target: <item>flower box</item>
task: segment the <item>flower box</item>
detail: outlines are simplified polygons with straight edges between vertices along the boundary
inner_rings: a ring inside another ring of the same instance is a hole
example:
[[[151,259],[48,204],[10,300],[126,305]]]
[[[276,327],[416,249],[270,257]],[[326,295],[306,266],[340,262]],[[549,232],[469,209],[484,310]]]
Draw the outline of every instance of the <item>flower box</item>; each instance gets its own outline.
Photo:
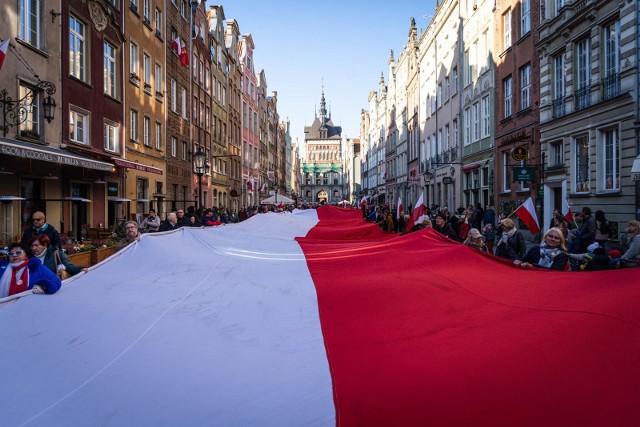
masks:
[[[88,267],[92,265],[91,262],[92,257],[91,255],[91,251],[86,251],[82,252],[79,252],[72,254],[67,255],[67,257],[71,262],[73,264],[77,266]]]
[[[116,247],[106,247],[104,248],[99,248],[95,249],[90,252],[91,256],[91,265],[95,265],[117,252]]]

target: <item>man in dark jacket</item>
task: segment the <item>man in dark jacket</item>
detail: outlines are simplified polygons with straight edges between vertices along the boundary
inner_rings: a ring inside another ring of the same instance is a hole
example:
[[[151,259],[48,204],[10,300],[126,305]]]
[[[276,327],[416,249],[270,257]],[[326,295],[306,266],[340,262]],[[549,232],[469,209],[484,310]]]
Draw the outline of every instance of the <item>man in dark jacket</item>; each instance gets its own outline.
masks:
[[[443,213],[438,213],[435,218],[435,225],[433,225],[433,229],[455,241],[458,241],[457,236],[455,232],[451,226],[447,221],[446,215]]]
[[[60,236],[57,230],[51,225],[46,222],[46,218],[43,212],[37,211],[32,214],[31,218],[33,223],[33,226],[24,231],[21,241],[21,246],[24,248],[29,248],[31,238],[39,234],[44,234],[48,236],[50,240],[50,245],[52,249],[57,249],[61,248]]]
[[[595,242],[596,231],[597,229],[597,224],[595,218],[591,216],[591,209],[588,207],[582,207],[580,218],[582,219],[579,229],[580,241],[580,252],[587,252],[587,247]]]
[[[175,212],[170,212],[168,215],[166,220],[162,222],[158,231],[168,231],[176,229],[181,227],[181,226],[178,222],[177,216]]]

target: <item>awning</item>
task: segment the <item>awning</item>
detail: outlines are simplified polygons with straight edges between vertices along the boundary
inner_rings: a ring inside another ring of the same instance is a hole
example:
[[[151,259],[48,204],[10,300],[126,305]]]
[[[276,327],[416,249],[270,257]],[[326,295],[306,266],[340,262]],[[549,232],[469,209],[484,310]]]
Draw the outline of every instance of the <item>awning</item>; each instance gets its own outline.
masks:
[[[112,159],[117,166],[124,167],[129,169],[133,169],[141,171],[148,172],[160,175],[163,175],[163,171],[160,169],[155,167],[134,162],[115,157],[112,157]]]
[[[60,164],[66,166],[82,167],[90,169],[94,169],[107,172],[113,172],[114,165],[87,157],[67,152],[63,150],[31,143],[13,140],[4,138],[0,138],[0,154],[19,157],[28,159],[44,161]]]
[[[133,200],[127,198],[113,197],[114,198],[109,198],[108,201],[117,202],[129,202]]]
[[[9,196],[3,195],[1,196],[0,197],[0,202],[23,201],[27,199],[26,198],[15,196]]]
[[[84,202],[88,203],[92,201],[89,199],[84,198],[80,197],[66,197],[61,200],[68,201],[73,201]]]
[[[631,170],[631,177],[632,181],[640,181],[640,155],[638,156],[637,156],[633,163]]]
[[[463,167],[462,170],[464,172],[474,170],[479,168],[481,166],[478,164],[471,164],[473,165],[468,165]]]

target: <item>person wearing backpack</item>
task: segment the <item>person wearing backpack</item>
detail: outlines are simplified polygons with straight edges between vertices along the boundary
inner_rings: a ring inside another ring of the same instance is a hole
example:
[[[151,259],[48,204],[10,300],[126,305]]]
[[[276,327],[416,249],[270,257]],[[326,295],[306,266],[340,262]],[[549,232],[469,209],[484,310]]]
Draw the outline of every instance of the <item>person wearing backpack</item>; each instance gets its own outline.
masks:
[[[602,210],[597,210],[595,213],[596,227],[595,242],[599,243],[600,247],[605,247],[605,243],[610,237],[611,231],[609,221],[606,219],[605,214]]]

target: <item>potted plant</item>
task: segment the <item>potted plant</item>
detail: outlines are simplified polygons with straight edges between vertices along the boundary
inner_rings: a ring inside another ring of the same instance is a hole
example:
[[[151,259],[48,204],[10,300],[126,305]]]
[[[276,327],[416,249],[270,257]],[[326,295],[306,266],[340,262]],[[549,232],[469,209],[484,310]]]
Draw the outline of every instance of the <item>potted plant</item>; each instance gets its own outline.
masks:
[[[85,266],[91,266],[91,250],[94,248],[93,245],[87,244],[76,244],[76,245],[67,243],[62,245],[62,249],[66,254],[68,258],[74,265]]]
[[[117,251],[116,246],[116,242],[110,239],[104,240],[97,239],[92,242],[94,248],[91,252],[91,265],[95,265],[112,255]]]

